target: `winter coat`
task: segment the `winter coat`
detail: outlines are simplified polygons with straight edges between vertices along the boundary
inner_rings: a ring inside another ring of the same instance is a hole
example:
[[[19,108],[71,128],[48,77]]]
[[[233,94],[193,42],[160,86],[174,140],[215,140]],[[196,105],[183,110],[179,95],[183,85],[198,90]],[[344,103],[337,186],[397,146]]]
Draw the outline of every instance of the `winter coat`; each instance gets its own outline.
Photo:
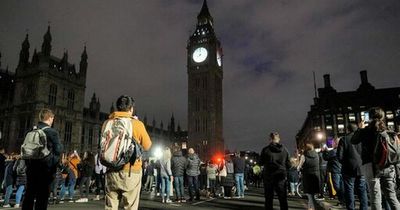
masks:
[[[151,164],[148,164],[146,168],[146,172],[147,176],[154,176],[154,163],[149,163]]]
[[[82,162],[78,164],[79,173],[80,177],[92,177],[93,173],[95,169],[95,165],[94,164],[89,162],[85,160],[82,161]]]
[[[168,177],[172,176],[171,165],[171,160],[169,159],[165,160],[160,160],[160,161],[161,170],[160,171],[161,177]]]
[[[172,173],[174,177],[180,177],[184,176],[185,168],[187,163],[187,159],[183,156],[181,151],[179,151],[174,153],[172,158],[171,161],[171,165]]]
[[[50,169],[55,173],[56,171],[57,164],[59,163],[62,150],[62,146],[59,139],[59,135],[57,131],[50,127],[45,129],[42,131],[46,134],[47,142],[47,146],[50,151],[50,154],[46,157],[44,159],[45,162]],[[42,128],[50,126],[45,123],[41,122],[39,122],[37,126],[38,128]],[[38,160],[41,161],[43,160]]]
[[[189,154],[187,159],[186,168],[186,174],[189,176],[196,176],[200,175],[200,169],[199,171],[201,161],[197,155],[198,154]]]
[[[13,168],[15,161],[13,160],[6,160],[5,163],[5,171],[3,183],[3,188],[4,188],[10,185],[13,185],[14,181],[14,173]]]
[[[245,159],[240,157],[236,157],[232,159],[234,166],[234,172],[235,174],[240,173],[244,173],[245,171]]]
[[[333,149],[331,150],[326,150],[322,152],[322,155],[323,159],[327,161],[327,172],[335,173],[336,174],[340,174],[342,166],[337,157],[337,149]]]
[[[26,167],[25,160],[21,159],[17,159],[19,160],[16,160],[13,166],[13,170],[15,175],[16,175],[16,186],[25,185],[26,185],[27,180],[26,173]]]
[[[235,178],[233,173],[228,173],[226,177],[223,179],[222,180],[222,185],[225,187],[233,187],[235,184]]]
[[[319,164],[319,157],[318,153],[313,150],[309,151],[307,151],[304,155],[304,162],[302,166],[302,171],[303,189],[305,193],[315,194],[320,192],[320,185]]]
[[[372,163],[373,159],[374,149],[376,145],[378,132],[377,133],[373,127],[372,128],[373,123],[369,123],[371,124],[365,128],[356,130],[353,135],[351,139],[351,143],[353,144],[357,144],[361,143],[362,150],[361,155],[362,160],[362,164],[371,163]]]
[[[284,179],[287,175],[287,171],[291,166],[290,162],[289,153],[285,147],[282,144],[278,143],[270,143],[269,145],[262,150],[260,158],[260,164],[264,166],[264,173],[263,171],[264,178],[276,178],[278,179],[283,177]]]
[[[360,167],[362,166],[361,151],[362,151],[361,144],[353,144],[351,143],[351,139],[354,133],[351,133],[340,140],[337,150],[337,156],[340,163],[341,161],[342,167],[342,174],[352,177],[356,177],[362,175]]]
[[[227,176],[227,172],[225,164],[225,160],[222,160],[218,165],[218,170],[217,168],[218,172],[218,173],[217,175],[221,177],[225,177]]]
[[[207,175],[208,179],[212,180],[216,180],[217,168],[217,166],[213,164],[209,164],[211,165],[208,165],[206,171],[207,169]]]

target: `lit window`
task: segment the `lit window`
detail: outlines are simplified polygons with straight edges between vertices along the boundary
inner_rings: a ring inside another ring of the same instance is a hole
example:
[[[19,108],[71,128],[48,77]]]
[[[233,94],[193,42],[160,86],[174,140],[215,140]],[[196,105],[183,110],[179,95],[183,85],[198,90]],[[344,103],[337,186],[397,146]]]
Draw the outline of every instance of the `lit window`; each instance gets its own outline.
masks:
[[[345,124],[338,124],[338,132],[340,133],[344,133],[345,132],[344,125]]]
[[[314,129],[315,130],[319,131],[320,129],[321,131],[321,127],[319,126],[315,126]]]
[[[389,119],[393,119],[394,117],[394,115],[392,111],[387,111],[386,114],[386,118]]]
[[[350,122],[355,122],[356,120],[355,114],[353,113],[349,113],[349,117],[348,117]]]
[[[343,114],[337,114],[337,121],[343,121],[344,117],[343,119]]]
[[[361,120],[364,121],[365,121],[365,117],[366,113],[369,113],[366,111],[364,111],[360,113],[361,115]]]
[[[394,129],[395,131],[395,126],[393,121],[388,121],[387,124],[388,129],[393,131]]]
[[[348,110],[352,110],[352,107],[348,106],[350,107],[347,107]]]
[[[332,128],[333,130],[332,125],[327,125],[326,128],[328,130],[332,130]]]

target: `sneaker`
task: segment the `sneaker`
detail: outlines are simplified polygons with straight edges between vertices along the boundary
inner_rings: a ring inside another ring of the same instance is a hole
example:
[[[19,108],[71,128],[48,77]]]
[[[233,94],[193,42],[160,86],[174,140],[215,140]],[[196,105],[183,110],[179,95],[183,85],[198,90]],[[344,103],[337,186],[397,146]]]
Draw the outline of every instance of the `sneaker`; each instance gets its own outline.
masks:
[[[74,201],[75,200],[71,199],[67,202],[72,203],[74,203]]]
[[[7,205],[3,205],[3,208],[11,208],[11,205],[9,204],[5,204]]]
[[[162,199],[162,203],[165,203],[165,199]]]
[[[242,198],[240,197],[242,196],[236,196],[233,198],[238,199]]]
[[[58,203],[63,204],[64,203],[64,199],[60,199]]]
[[[96,197],[92,200],[99,201],[100,199],[100,195],[96,195]]]
[[[157,193],[156,196],[160,196],[160,193]]]
[[[16,204],[15,203],[14,208],[19,208],[20,206],[20,204]]]
[[[181,203],[186,203],[186,199],[182,198],[181,197],[181,201],[180,199]]]
[[[174,203],[169,199],[168,199],[164,202],[169,203]]]
[[[75,201],[75,202],[79,203],[88,202],[88,198],[81,198]]]

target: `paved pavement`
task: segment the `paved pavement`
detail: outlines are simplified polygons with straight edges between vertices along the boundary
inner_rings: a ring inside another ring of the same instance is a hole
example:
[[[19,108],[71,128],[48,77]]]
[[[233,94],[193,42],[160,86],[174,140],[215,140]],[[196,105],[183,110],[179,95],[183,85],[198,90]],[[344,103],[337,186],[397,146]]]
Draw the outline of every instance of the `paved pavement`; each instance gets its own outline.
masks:
[[[195,210],[205,209],[220,210],[225,210],[229,209],[236,210],[260,210],[264,209],[264,198],[261,189],[254,189],[246,192],[245,198],[241,199],[230,199],[228,200],[219,198],[215,198],[209,199],[203,198],[199,201],[194,202],[190,203],[182,203],[162,204],[160,198],[153,195],[144,193],[141,197],[140,208],[138,209],[147,210],[156,210],[160,209],[167,210],[173,210],[177,209],[188,210],[186,209]],[[104,209],[104,200],[102,201],[90,201],[87,203],[66,203],[62,204],[50,205],[48,209],[50,210],[55,209],[64,210],[68,209],[81,210],[97,210]],[[298,198],[289,198],[289,209],[306,209],[306,200]],[[274,201],[274,209],[279,209],[279,203],[276,198]]]

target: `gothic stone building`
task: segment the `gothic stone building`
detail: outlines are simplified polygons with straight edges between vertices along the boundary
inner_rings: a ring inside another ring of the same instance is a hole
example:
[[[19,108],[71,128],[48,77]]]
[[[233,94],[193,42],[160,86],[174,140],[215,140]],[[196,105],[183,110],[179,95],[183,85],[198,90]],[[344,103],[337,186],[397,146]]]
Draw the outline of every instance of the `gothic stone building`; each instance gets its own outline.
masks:
[[[400,112],[400,87],[391,88],[377,89],[368,82],[367,71],[360,71],[361,79],[361,83],[359,87],[356,91],[338,92],[331,86],[330,75],[324,75],[324,88],[318,89],[318,97],[314,98],[314,102],[301,129],[296,137],[298,150],[304,148],[305,144],[309,142],[319,143],[337,137],[343,137],[346,133],[346,126],[350,123],[356,124],[365,118],[365,113],[372,107],[380,107],[384,109],[385,113],[387,127],[392,130],[400,131],[400,124],[398,120]],[[317,134],[321,134],[322,139],[317,140]]]
[[[23,42],[19,57],[18,65],[14,73],[2,68],[0,64],[0,147],[4,147],[8,152],[19,151],[20,146],[24,138],[25,133],[33,127],[38,121],[38,114],[40,109],[45,108],[49,108],[53,110],[56,115],[53,127],[59,131],[61,141],[65,151],[80,150],[97,150],[99,138],[102,123],[108,118],[109,113],[104,113],[100,111],[100,101],[94,93],[88,109],[84,107],[84,102],[86,79],[88,64],[88,57],[85,46],[81,55],[79,70],[72,64],[68,60],[68,53],[64,52],[62,58],[51,55],[52,46],[51,44],[52,38],[49,26],[48,29],[44,36],[42,47],[40,53],[35,49],[30,60],[30,42],[29,44],[28,34]],[[155,120],[152,126],[148,126],[146,121],[147,128],[151,137],[155,139],[165,139],[165,142],[185,139],[186,132],[175,129],[174,119],[170,119],[173,125],[167,130],[155,127]]]
[[[217,154],[224,154],[223,124],[222,105],[222,84],[223,74],[222,51],[221,44],[214,31],[214,22],[212,17],[209,12],[206,0],[205,0],[201,10],[197,17],[197,22],[196,29],[189,39],[187,46],[187,62],[188,84],[188,141],[189,147],[193,147],[199,155],[201,159],[206,160]]]

